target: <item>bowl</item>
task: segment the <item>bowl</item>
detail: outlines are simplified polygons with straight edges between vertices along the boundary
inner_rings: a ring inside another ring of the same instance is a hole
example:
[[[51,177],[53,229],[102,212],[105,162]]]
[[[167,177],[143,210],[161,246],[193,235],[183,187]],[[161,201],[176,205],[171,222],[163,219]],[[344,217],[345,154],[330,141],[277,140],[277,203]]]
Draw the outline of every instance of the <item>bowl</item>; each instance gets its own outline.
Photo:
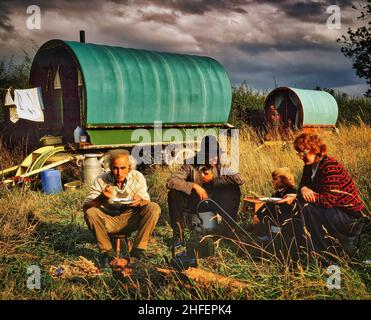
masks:
[[[282,200],[282,198],[270,197],[260,197],[259,200],[263,202],[274,203],[278,201]]]
[[[69,190],[74,190],[80,187],[81,185],[81,181],[79,180],[74,180],[76,181],[72,181],[64,184],[64,187],[66,191]]]
[[[122,204],[130,204],[134,201],[133,200],[132,198],[114,198],[111,200],[115,203]]]

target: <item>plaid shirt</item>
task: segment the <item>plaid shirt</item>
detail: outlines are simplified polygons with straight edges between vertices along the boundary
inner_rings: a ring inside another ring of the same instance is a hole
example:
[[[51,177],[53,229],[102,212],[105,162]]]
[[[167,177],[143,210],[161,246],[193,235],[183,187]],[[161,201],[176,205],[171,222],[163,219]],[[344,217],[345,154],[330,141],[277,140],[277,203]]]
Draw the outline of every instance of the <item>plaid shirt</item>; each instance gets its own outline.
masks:
[[[352,212],[359,212],[365,208],[356,185],[344,167],[333,158],[327,156],[320,161],[317,171],[312,179],[312,166],[310,165],[304,166],[303,175],[299,186],[299,190],[304,186],[308,187],[318,194],[315,204],[327,208],[337,207]]]

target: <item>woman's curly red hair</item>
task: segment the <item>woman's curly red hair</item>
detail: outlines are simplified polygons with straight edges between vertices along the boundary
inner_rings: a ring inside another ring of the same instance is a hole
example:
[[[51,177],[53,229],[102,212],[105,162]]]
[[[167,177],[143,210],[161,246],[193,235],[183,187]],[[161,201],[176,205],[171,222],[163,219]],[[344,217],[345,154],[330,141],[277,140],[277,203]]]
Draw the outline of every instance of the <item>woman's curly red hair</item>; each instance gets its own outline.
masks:
[[[310,133],[303,133],[301,134],[295,138],[294,144],[294,148],[299,152],[304,152],[302,151],[308,150],[312,153],[315,154],[320,157],[323,157],[327,155],[327,146],[320,136],[316,134]]]

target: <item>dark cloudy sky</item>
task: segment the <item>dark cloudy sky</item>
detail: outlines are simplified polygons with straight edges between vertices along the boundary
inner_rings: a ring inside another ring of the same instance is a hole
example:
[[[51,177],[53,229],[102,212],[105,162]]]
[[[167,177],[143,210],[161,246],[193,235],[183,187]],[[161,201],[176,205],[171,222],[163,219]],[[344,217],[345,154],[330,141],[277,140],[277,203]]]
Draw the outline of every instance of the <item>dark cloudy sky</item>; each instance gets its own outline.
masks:
[[[34,40],[38,46],[51,39],[78,40],[80,29],[86,30],[86,42],[163,51],[178,52],[210,56],[221,62],[226,69],[234,86],[245,80],[252,88],[271,90],[276,82],[280,86],[292,86],[302,88],[312,88],[316,85],[329,88],[335,88],[353,94],[363,94],[366,90],[365,81],[358,79],[351,65],[351,61],[343,56],[335,40],[346,32],[349,26],[356,26],[357,11],[352,8],[352,1],[344,0],[285,0],[281,1],[235,0],[137,0],[118,1],[79,0],[71,1],[63,0],[23,1],[19,0],[5,1],[0,0],[0,55],[22,56],[22,49],[29,50],[32,46],[30,39]],[[28,30],[26,24],[27,15],[26,10],[29,5],[38,5],[41,10],[41,30]],[[341,12],[341,30],[327,29],[326,22],[330,15],[325,11],[329,5],[339,5]]]

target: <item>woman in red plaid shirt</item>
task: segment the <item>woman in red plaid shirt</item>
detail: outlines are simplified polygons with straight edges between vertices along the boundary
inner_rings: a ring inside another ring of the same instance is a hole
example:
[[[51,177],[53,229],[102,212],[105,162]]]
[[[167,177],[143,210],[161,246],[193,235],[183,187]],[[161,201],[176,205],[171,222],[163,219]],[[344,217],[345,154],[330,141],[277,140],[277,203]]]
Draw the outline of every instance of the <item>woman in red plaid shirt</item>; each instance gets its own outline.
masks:
[[[326,261],[331,260],[335,256],[352,255],[356,248],[364,223],[362,222],[364,206],[357,187],[347,171],[337,160],[327,155],[327,146],[319,136],[315,134],[303,133],[295,139],[294,146],[304,164],[303,174],[297,195],[291,194],[285,196],[281,203],[292,203],[296,198],[300,208],[296,224],[296,239],[299,245],[303,246],[323,257]]]

